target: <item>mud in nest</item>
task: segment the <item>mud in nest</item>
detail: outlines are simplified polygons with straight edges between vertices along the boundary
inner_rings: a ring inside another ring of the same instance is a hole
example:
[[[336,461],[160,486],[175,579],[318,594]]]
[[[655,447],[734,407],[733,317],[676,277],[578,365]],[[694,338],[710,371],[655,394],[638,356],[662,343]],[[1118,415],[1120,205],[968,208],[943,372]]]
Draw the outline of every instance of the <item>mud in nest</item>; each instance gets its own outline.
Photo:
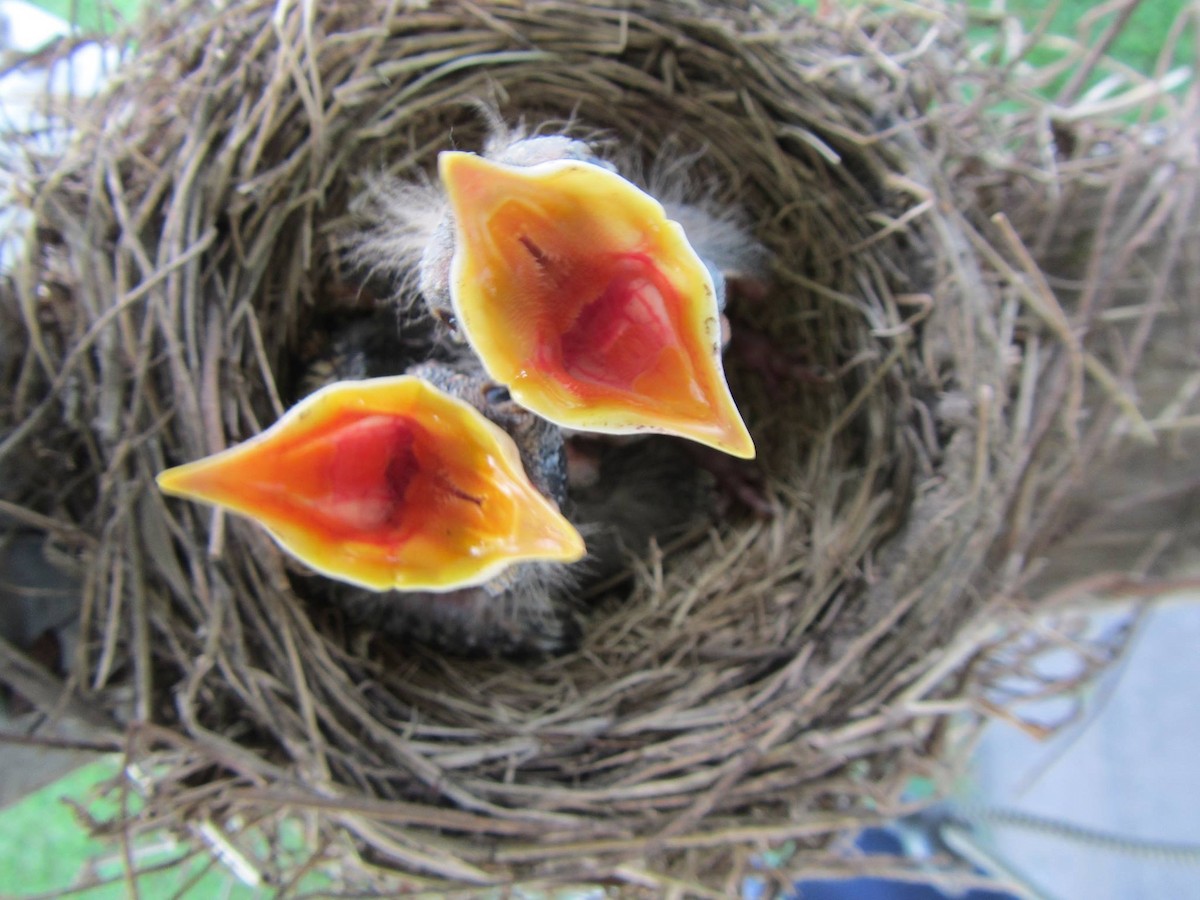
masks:
[[[998,707],[994,687],[1033,655],[1037,640],[994,652],[1012,633],[1001,612],[1064,527],[1044,504],[1079,482],[1113,433],[1149,421],[1137,408],[1126,336],[1195,326],[1194,310],[1169,305],[1169,285],[1123,256],[1116,271],[1095,266],[1132,233],[1154,248],[1162,272],[1176,273],[1195,201],[1195,174],[1176,164],[1186,139],[1168,127],[1150,144],[1139,129],[1083,114],[1049,124],[1015,65],[997,70],[972,63],[958,9],[808,13],[754,4],[321,4],[313,5],[178,3],[154,15],[107,92],[75,111],[67,149],[28,158],[33,237],[10,286],[11,329],[30,351],[5,362],[5,514],[22,526],[46,531],[77,560],[84,578],[83,641],[69,667],[69,684],[139,766],[144,806],[109,825],[127,835],[166,824],[202,847],[217,840],[263,878],[281,884],[331,864],[337,889],[606,882],[725,895],[775,847],[778,875],[848,866],[824,849],[831,837],[896,811],[909,778],[945,772],[955,715],[968,724]],[[581,602],[579,649],[543,660],[461,659],[397,642],[347,621],[256,526],[161,497],[154,474],[262,431],[301,395],[304,372],[336,326],[387,308],[404,285],[357,270],[342,251],[356,224],[350,205],[379,173],[431,180],[440,149],[479,149],[487,131],[481,100],[509,123],[570,130],[609,142],[647,174],[666,157],[687,160],[686,199],[738,211],[773,257],[768,291],[731,300],[730,382],[760,455],[733,475],[757,497],[631,563],[628,574]],[[301,828],[307,851],[287,850],[289,827]],[[1104,644],[1085,655],[1090,667],[1115,650]],[[1065,280],[1052,283],[1039,265],[1050,259]],[[1178,189],[1145,196],[1155,177]]]

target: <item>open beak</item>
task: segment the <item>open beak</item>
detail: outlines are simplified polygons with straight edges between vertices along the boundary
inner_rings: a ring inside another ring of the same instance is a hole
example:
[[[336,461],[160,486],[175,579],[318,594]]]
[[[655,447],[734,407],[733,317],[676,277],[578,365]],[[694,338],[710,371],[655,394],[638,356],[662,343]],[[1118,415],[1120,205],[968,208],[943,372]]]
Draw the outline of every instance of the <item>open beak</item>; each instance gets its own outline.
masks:
[[[660,203],[615,173],[587,162],[560,160],[524,167],[503,165],[463,152],[442,152],[438,166],[455,218],[456,240],[451,269],[451,292],[458,321],[490,376],[507,385],[518,403],[562,427],[605,433],[659,432],[689,438],[742,458],[753,458],[754,446],[726,384],[721,362],[720,317],[712,278],[677,223],[668,219]]]
[[[579,533],[529,481],[512,438],[468,404],[415,377],[399,376],[331,384],[302,401],[264,433],[218,454],[162,472],[156,481],[165,493],[220,506],[252,518],[266,527],[285,550],[324,575],[371,589],[446,591],[481,584],[515,562],[535,560],[574,562],[587,552]]]

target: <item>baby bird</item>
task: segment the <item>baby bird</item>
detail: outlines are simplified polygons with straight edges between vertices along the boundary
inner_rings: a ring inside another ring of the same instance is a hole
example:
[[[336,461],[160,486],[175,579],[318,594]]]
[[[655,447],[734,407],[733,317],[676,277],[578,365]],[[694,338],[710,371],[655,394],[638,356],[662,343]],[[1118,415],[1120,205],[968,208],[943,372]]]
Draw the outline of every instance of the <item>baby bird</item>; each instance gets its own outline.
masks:
[[[506,389],[489,380],[472,359],[432,361],[410,366],[403,375],[333,382],[301,401],[262,435],[208,458],[164,471],[157,480],[164,492],[228,508],[262,523],[289,554],[333,580],[315,590],[380,632],[466,655],[513,655],[557,652],[574,642],[575,625],[565,600],[579,579],[572,564],[585,554],[583,539],[558,510],[566,499],[566,462],[560,430],[513,403]],[[378,351],[396,345],[355,324],[334,338],[339,351],[330,373],[388,370]]]
[[[513,563],[535,560],[576,561],[584,555],[584,542],[552,501],[530,481],[514,440],[469,403],[436,385],[443,371],[430,363],[402,376],[331,384],[300,402],[264,433],[215,455],[161,472],[157,484],[167,493],[221,506],[260,521],[284,549],[322,574],[377,591],[394,589],[446,591],[490,582]]]
[[[356,244],[360,261],[379,267],[403,266],[420,242],[418,289],[430,311],[466,339],[491,377],[507,386],[518,403],[567,429],[614,434],[656,432],[682,436],[743,458],[754,457],[753,444],[725,382],[721,359],[725,272],[760,266],[758,246],[733,224],[691,206],[671,208],[707,246],[697,246],[658,201],[623,178],[586,143],[563,135],[531,136],[498,129],[480,156],[458,152],[441,153],[438,166],[446,197],[436,218],[428,213],[432,190],[389,185],[359,208],[378,224]],[[414,203],[414,192],[424,192],[425,203]]]

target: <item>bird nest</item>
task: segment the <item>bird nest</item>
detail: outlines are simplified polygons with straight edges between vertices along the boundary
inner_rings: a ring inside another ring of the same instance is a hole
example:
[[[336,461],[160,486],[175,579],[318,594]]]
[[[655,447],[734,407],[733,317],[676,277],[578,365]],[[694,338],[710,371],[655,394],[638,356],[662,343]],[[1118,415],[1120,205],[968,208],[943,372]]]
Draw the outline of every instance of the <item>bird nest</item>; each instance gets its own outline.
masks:
[[[1117,649],[1075,627],[1028,629],[1030,613],[1065,608],[1024,602],[1038,562],[1073,525],[1062,513],[1095,462],[1129,439],[1195,426],[1190,394],[1161,416],[1140,406],[1135,376],[1151,335],[1188,333],[1196,312],[1177,300],[1195,208],[1195,121],[1159,83],[1123,71],[1128,91],[1098,102],[1082,90],[1103,56],[1080,47],[1065,54],[1084,73],[1052,102],[1036,99],[1046,75],[1022,65],[1020,40],[992,48],[1002,65],[976,63],[957,4],[807,11],[753,3],[233,3],[176,2],[142,24],[130,58],[100,97],[74,106],[65,148],[26,154],[30,237],[5,301],[28,355],[4,360],[4,514],[77,560],[83,582],[82,635],[54,708],[82,709],[127,756],[121,793],[141,795],[106,825],[127,839],[164,826],[235,865],[243,876],[297,889],[321,872],[325,892],[603,882],[726,896],[746,877],[849,871],[858,864],[828,850],[832,837],[897,812],[912,776],[944,777],[974,724],[1022,694],[1068,693]],[[260,432],[301,396],[304,373],[331,327],[391,302],[385,286],[343,252],[358,225],[351,208],[379,173],[432,178],[439,150],[480,148],[488,128],[481,101],[509,122],[598,136],[649,173],[664,156],[685,159],[691,200],[739,212],[772,257],[768,288],[731,297],[726,373],[760,455],[719,475],[731,502],[670,545],[645,547],[622,575],[581,600],[579,648],[540,659],[459,658],[380,635],[330,606],[258,527],[162,497],[153,482],[158,471]],[[1050,644],[1074,648],[1078,671],[1039,679],[1033,660]],[[1153,130],[1108,116],[1156,106],[1169,112]]]

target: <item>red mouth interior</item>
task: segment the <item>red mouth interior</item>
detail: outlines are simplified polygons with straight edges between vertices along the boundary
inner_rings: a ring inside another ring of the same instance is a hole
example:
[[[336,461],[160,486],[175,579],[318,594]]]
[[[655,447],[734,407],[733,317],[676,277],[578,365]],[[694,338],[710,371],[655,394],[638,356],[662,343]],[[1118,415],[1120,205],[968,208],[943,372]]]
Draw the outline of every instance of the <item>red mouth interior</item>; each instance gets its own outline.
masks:
[[[337,435],[329,438],[333,443],[329,459],[328,498],[322,506],[333,524],[339,523],[352,530],[367,531],[397,528],[407,512],[406,495],[420,468],[414,447],[415,435],[411,423],[395,417],[372,415],[343,427]]]
[[[330,540],[348,540],[398,546],[436,519],[451,531],[457,530],[451,524],[464,514],[475,517],[484,501],[455,484],[455,467],[467,464],[434,451],[433,442],[422,427],[406,416],[350,413],[335,417],[316,433],[309,433],[265,463],[260,478],[269,495],[259,500],[287,519],[305,518],[313,530],[320,531]],[[474,505],[476,512],[466,513],[463,502]]]
[[[597,297],[584,305],[571,325],[560,337],[562,366],[566,373],[579,381],[632,392],[639,378],[654,367],[663,350],[673,343],[670,304],[675,301],[674,292],[644,255],[628,255],[615,261],[607,283]]]

